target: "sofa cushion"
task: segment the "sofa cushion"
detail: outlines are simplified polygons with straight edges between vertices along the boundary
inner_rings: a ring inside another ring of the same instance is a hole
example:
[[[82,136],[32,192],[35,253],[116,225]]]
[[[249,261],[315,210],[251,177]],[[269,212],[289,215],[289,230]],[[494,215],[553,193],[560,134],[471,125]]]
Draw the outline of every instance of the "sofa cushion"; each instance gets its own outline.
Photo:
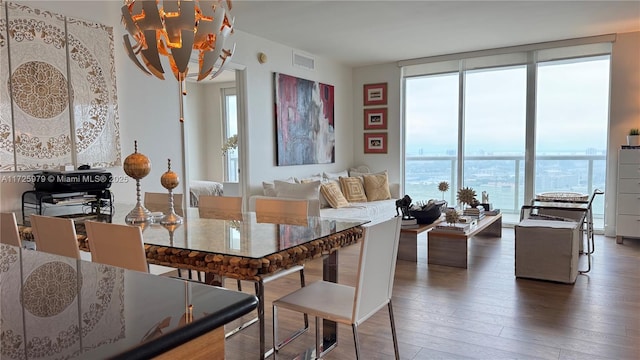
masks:
[[[366,194],[361,179],[354,177],[340,177],[339,180],[342,192],[348,202],[367,202]]]
[[[380,174],[367,174],[363,175],[364,188],[366,195],[368,201],[385,200],[391,198],[389,187],[388,177],[386,171]]]
[[[334,173],[330,172],[323,172],[323,177],[327,180],[337,180],[341,177],[348,177],[349,175],[347,170],[345,170],[338,172]]]
[[[263,189],[263,195],[266,196],[275,197],[276,195],[275,189],[274,186],[274,182],[267,182],[263,181],[262,183]],[[296,180],[293,176],[283,180],[279,180],[277,181],[282,181],[290,183],[297,183],[297,178]]]
[[[326,182],[325,178],[320,174],[316,174],[318,175],[313,175],[310,177],[302,179],[300,179],[300,183],[308,183],[316,181],[320,181],[322,183]],[[320,204],[321,208],[326,208],[331,206],[330,202],[325,197],[322,192],[320,192],[319,201],[320,199]]]
[[[296,184],[298,183],[291,183],[283,181],[275,180],[274,183],[274,188],[276,193],[276,197],[284,197],[297,199],[318,200],[319,198],[320,181],[316,181],[308,183]]]
[[[330,182],[323,183],[320,188],[320,192],[332,208],[340,208],[344,207],[349,206],[348,202],[341,191],[340,187],[338,183],[334,181],[328,181]]]

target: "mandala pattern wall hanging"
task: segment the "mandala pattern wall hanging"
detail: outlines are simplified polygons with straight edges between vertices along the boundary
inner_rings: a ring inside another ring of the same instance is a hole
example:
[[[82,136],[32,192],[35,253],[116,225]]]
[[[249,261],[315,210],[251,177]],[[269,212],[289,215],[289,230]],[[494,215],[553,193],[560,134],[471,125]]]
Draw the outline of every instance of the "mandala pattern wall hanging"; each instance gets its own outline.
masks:
[[[0,72],[0,171],[25,171],[47,169],[57,169],[62,165],[75,165],[88,164],[94,167],[108,167],[117,166],[121,164],[113,44],[113,28],[13,3],[4,3],[0,17],[0,68],[10,70]]]

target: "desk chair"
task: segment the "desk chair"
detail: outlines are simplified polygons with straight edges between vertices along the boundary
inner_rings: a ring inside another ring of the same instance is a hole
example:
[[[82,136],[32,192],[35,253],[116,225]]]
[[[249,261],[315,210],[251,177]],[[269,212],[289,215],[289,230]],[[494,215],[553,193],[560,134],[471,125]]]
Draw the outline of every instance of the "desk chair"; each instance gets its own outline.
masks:
[[[38,215],[30,215],[30,220],[36,245],[36,250],[74,258],[81,259],[75,226],[73,220],[67,218],[53,217]]]
[[[2,212],[0,215],[0,242],[6,244],[14,246],[21,247],[22,245],[14,212]]]
[[[277,339],[278,325],[277,316],[279,308],[286,309],[315,316],[316,346],[316,357],[321,359],[330,349],[321,349],[320,318],[325,319],[352,326],[357,360],[361,355],[357,327],[380,310],[384,305],[388,307],[396,360],[400,358],[391,302],[402,217],[395,217],[386,221],[366,227],[360,253],[356,285],[355,287],[324,281],[318,281],[278,299],[273,302],[273,335],[275,354],[284,346],[296,338],[295,334],[279,344]]]
[[[231,220],[242,220],[242,197],[227,196],[223,196],[201,195],[199,198],[199,204],[198,209],[200,218],[207,218]]]
[[[86,221],[85,224],[88,240],[93,262],[105,264],[142,272],[148,272],[148,264],[147,264],[141,228],[137,226],[124,225],[100,222]]]
[[[144,197],[144,205],[149,211],[154,212],[161,212],[165,214],[169,213],[169,194],[167,193],[145,192]],[[173,193],[174,205],[174,210],[178,215],[183,216],[183,194],[177,194]]]

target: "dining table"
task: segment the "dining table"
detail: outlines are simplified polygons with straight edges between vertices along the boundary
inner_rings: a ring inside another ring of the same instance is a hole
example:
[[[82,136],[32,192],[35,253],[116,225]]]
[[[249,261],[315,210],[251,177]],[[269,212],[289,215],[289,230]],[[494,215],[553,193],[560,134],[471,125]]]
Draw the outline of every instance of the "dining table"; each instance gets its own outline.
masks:
[[[363,227],[369,221],[360,219],[339,219],[311,216],[293,221],[275,218],[266,220],[256,217],[256,212],[244,212],[240,220],[217,219],[201,217],[197,208],[188,208],[183,213],[182,224],[162,225],[159,216],[148,222],[135,224],[142,227],[146,254],[148,263],[185,270],[191,270],[205,273],[205,282],[215,285],[221,285],[224,278],[252,281],[256,284],[257,308],[260,343],[259,348],[259,358],[269,357],[272,352],[265,344],[264,297],[264,279],[268,276],[314,259],[323,257],[323,280],[338,282],[338,249],[357,243],[363,236]],[[337,326],[334,321],[323,320],[323,350],[337,346]],[[111,222],[118,224],[126,224],[125,217],[135,205],[115,203]],[[89,239],[80,246],[88,249],[90,243]]]
[[[2,346],[0,358],[29,360],[62,359],[125,359],[129,360],[190,358],[204,356],[209,359],[224,359],[224,325],[253,311],[259,302],[256,296],[183,279],[156,275],[4,244],[0,245],[0,314]]]

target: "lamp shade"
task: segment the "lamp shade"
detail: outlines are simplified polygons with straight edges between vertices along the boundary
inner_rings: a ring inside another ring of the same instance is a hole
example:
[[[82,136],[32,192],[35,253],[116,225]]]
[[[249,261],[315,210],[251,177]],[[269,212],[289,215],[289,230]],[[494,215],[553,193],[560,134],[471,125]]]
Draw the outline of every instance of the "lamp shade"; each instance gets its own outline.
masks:
[[[214,68],[218,69],[211,77],[217,76],[231,57],[235,49],[235,44],[230,48],[225,48],[225,42],[233,30],[233,20],[230,16],[231,0],[200,1],[196,0],[126,0],[121,9],[123,23],[128,33],[123,36],[125,49],[133,62],[144,72],[163,79],[165,71],[160,56],[167,56],[172,73],[179,82],[186,78],[192,52],[198,52],[198,65],[197,80],[199,81],[210,75]]]

